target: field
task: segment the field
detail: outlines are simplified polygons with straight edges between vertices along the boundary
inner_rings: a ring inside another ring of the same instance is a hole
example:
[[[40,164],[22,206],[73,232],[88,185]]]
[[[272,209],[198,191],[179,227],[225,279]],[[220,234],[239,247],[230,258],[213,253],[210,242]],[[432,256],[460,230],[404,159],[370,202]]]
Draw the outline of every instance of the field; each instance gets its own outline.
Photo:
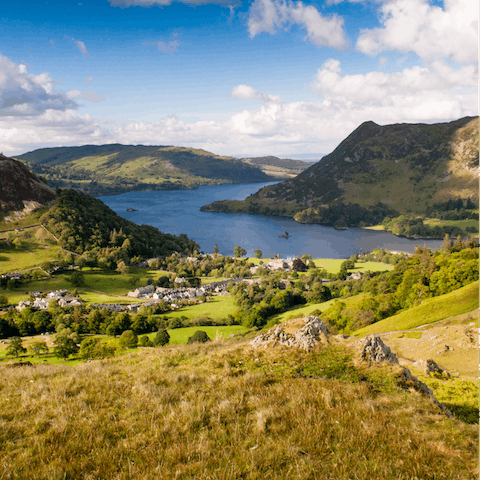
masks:
[[[246,332],[248,329],[240,325],[234,325],[230,326],[208,326],[188,327],[177,329],[168,330],[170,337],[170,344],[175,345],[185,345],[190,337],[198,330],[203,331],[208,335],[211,340],[214,340],[218,336],[225,339],[232,335]],[[154,334],[150,335],[153,337]]]
[[[254,350],[242,339],[187,346],[169,346],[157,349],[142,349],[112,360],[94,361],[75,366],[49,365],[10,368],[0,364],[0,477],[12,479],[93,478],[110,479],[266,479],[351,479],[366,480],[443,478],[469,480],[478,477],[478,426],[448,418],[428,399],[398,386],[398,369],[391,367],[372,367],[354,360],[351,351],[339,344],[307,353],[293,349],[274,348]]]
[[[349,269],[350,272],[356,271],[357,272],[362,272],[366,271],[377,272],[388,271],[393,269],[393,265],[383,263],[375,262],[370,262],[356,261],[354,269]],[[346,260],[344,259],[327,259],[312,259],[316,267],[324,269],[330,273],[339,273],[341,264]],[[249,257],[247,262],[251,262],[256,265],[260,265],[260,262],[267,263],[269,259],[258,259],[253,257]]]
[[[165,315],[169,317],[179,317],[184,316],[188,318],[201,317],[220,318],[225,318],[229,315],[233,314],[236,309],[234,302],[234,298],[230,296],[214,296],[208,297],[208,301],[204,303],[185,307],[175,311],[169,312]]]
[[[426,219],[424,223],[430,225],[431,227],[440,226],[456,226],[462,229],[465,235],[471,236],[473,234],[464,230],[468,227],[475,227],[477,231],[474,235],[478,236],[479,222],[478,220],[448,220],[430,219]]]

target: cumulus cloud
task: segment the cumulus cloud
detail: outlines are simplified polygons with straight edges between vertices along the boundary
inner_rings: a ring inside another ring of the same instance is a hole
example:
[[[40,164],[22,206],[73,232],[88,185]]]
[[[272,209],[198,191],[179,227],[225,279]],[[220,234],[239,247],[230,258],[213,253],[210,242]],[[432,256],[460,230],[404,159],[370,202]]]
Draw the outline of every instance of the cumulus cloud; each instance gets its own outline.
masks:
[[[251,7],[248,22],[248,28],[251,39],[264,31],[273,35],[280,29],[287,28],[291,25],[297,25],[307,30],[307,34],[304,39],[309,41],[316,46],[326,46],[341,50],[345,49],[349,45],[343,29],[344,22],[342,18],[335,15],[328,17],[323,17],[313,5],[306,5],[300,1],[296,2],[292,1],[272,0],[255,0]]]
[[[48,110],[55,110],[64,111],[70,109],[76,109],[78,104],[67,95],[54,90],[54,86],[55,82],[46,72],[35,76],[28,73],[25,65],[17,64],[6,57],[0,54],[0,116],[17,116],[38,115]]]
[[[447,58],[456,63],[465,63],[476,62],[478,58],[478,2],[471,0],[444,0],[444,8],[431,4],[426,0],[391,0],[381,4],[380,9],[380,19],[383,27],[362,30],[357,40],[356,49],[368,55],[374,55],[386,51],[396,51],[405,53],[414,52],[425,61],[429,61],[440,58]]]
[[[387,111],[389,118],[399,121],[432,121],[476,114],[478,71],[475,66],[469,65],[456,69],[439,60],[431,63],[428,68],[417,66],[393,73],[372,72],[354,75],[343,75],[339,60],[330,59],[318,70],[315,81],[309,87],[311,91],[324,99],[324,104],[333,105],[337,108],[346,110],[344,115],[348,115],[347,109],[366,109],[374,114],[372,120],[385,118]]]
[[[70,38],[70,39],[75,45],[81,54],[87,59],[89,58],[89,53],[84,43],[84,42],[73,39],[75,38]]]
[[[82,82],[82,83],[86,83],[86,84],[90,85],[94,78],[95,77],[87,77],[89,78],[85,78]]]
[[[72,110],[63,111],[53,110],[47,110],[42,115],[31,117],[22,117],[16,118],[14,123],[8,118],[0,117],[0,138],[2,138],[2,149],[4,154],[14,156],[39,148],[61,146],[89,144],[99,144],[110,143],[110,133],[99,126],[89,115],[82,115]]]

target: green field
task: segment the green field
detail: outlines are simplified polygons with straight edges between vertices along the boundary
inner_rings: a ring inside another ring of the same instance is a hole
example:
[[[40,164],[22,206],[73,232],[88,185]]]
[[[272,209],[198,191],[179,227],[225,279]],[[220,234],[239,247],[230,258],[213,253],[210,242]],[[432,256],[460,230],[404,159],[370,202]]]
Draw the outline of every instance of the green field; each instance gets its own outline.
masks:
[[[462,229],[465,235],[469,236],[473,233],[467,232],[464,230],[468,227],[474,227],[478,230],[473,235],[478,236],[479,222],[480,221],[472,219],[470,220],[447,220],[431,219],[427,219],[423,222],[431,227],[440,226],[456,226]]]
[[[358,272],[368,271],[375,272],[380,272],[392,270],[394,265],[376,262],[368,262],[356,261],[354,269],[350,269],[349,272],[357,271]],[[324,269],[329,273],[339,273],[341,264],[346,260],[344,259],[334,259],[321,258],[317,259],[312,259],[316,267]],[[251,262],[256,265],[260,265],[260,261],[267,265],[269,258],[263,259],[258,259],[253,257],[249,257],[247,262]]]
[[[354,335],[361,336],[397,330],[406,330],[445,319],[446,318],[468,312],[479,308],[479,280],[466,286],[447,294],[426,300],[420,305],[378,322],[358,330],[354,332]]]
[[[188,318],[202,317],[219,318],[219,319],[224,318],[234,313],[236,309],[234,302],[234,298],[231,296],[214,296],[208,297],[208,301],[204,303],[185,307],[171,312],[167,312],[167,317],[179,317],[184,316]]]
[[[240,325],[232,325],[230,326],[208,326],[188,327],[170,330],[168,330],[170,337],[170,344],[179,345],[179,344],[183,345],[187,343],[189,337],[190,337],[197,331],[205,331],[212,341],[216,338],[217,332],[220,337],[225,339],[232,335],[245,332],[249,329]],[[153,337],[155,333],[150,336]]]

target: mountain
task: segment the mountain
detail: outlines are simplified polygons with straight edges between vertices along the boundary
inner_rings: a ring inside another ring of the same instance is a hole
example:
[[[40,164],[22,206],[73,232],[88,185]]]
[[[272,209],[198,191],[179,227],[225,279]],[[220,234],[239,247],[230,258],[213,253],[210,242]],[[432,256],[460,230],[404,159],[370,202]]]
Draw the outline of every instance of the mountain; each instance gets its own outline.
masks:
[[[55,191],[43,181],[34,174],[22,163],[16,160],[0,154],[0,212],[4,213],[13,211],[18,212],[31,210],[47,203],[55,199]]]
[[[282,178],[292,178],[308,168],[311,164],[305,161],[289,159],[284,159],[273,156],[268,156],[264,157],[241,158],[240,160],[251,165],[258,166],[266,174],[273,177]]]
[[[201,208],[207,210],[295,216],[301,222],[317,215],[319,209],[340,210],[345,224],[351,224],[359,214],[372,213],[371,218],[366,217],[365,224],[396,213],[423,213],[434,204],[460,198],[478,202],[479,129],[477,117],[466,117],[452,122],[435,124],[399,124],[380,126],[371,121],[363,123],[330,154],[294,178],[262,189],[242,202],[229,201],[217,202]],[[347,204],[352,211],[345,212]]]
[[[110,144],[112,145],[49,148],[36,150],[16,157],[28,165],[34,172],[43,176],[52,184],[64,188],[74,188],[93,195],[117,194],[129,191],[193,188],[203,185],[262,182],[287,178],[302,171],[302,162],[293,164],[279,160],[278,164],[262,168],[265,162],[257,161],[244,161],[231,157],[221,156],[199,149],[169,146],[151,146]]]

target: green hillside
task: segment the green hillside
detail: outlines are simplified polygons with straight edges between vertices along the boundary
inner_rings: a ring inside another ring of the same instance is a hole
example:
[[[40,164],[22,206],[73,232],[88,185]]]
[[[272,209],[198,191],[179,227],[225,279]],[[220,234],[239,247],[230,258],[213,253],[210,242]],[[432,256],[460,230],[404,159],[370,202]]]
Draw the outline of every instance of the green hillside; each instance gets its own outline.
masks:
[[[273,157],[239,160],[233,157],[221,156],[199,149],[169,146],[137,146],[113,144],[97,146],[64,147],[41,149],[18,156],[17,158],[28,165],[33,171],[46,179],[50,184],[65,188],[74,188],[95,196],[122,193],[127,191],[190,188],[195,188],[202,185],[261,182],[292,177],[309,166],[306,162],[276,159],[272,164]]]
[[[242,201],[219,201],[203,207],[203,210],[292,216],[301,223],[317,223],[344,227],[374,225],[382,222],[385,217],[395,217],[401,214],[424,215],[437,205],[456,199],[478,203],[479,194],[478,173],[479,158],[478,149],[478,117],[466,117],[453,122],[429,125],[423,124],[401,124],[380,126],[372,122],[364,122],[330,154],[294,178],[278,184],[264,188]]]
[[[466,286],[447,294],[425,300],[422,304],[358,330],[354,332],[355,335],[362,336],[397,330],[408,330],[422,325],[436,322],[452,316],[459,315],[479,308],[479,282],[478,280]]]

